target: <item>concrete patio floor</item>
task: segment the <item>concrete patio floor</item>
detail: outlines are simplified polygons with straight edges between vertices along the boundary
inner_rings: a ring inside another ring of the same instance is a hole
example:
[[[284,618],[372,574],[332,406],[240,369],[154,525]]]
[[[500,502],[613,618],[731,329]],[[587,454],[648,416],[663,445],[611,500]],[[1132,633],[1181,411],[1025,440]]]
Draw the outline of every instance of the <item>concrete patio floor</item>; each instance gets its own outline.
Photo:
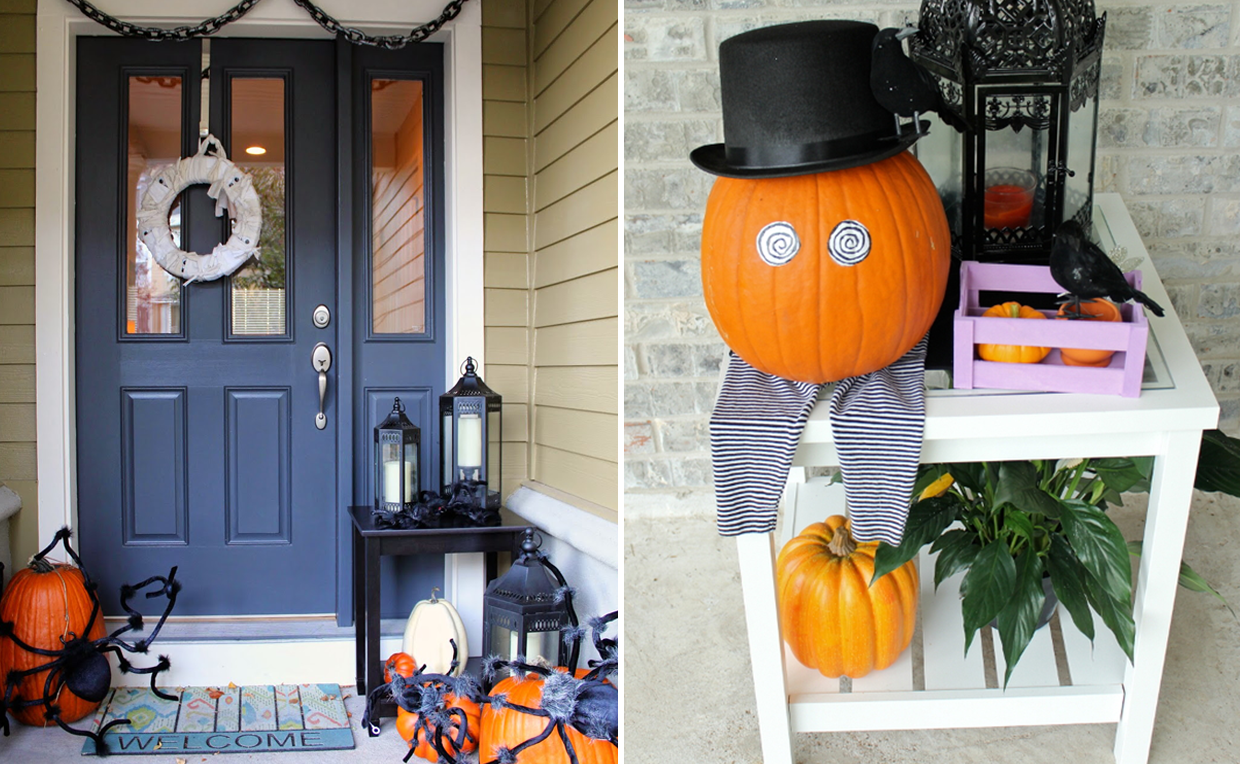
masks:
[[[327,764],[331,762],[346,761],[358,764],[399,764],[409,748],[396,732],[394,719],[384,719],[380,737],[370,738],[360,725],[365,700],[356,696],[356,687],[345,687],[346,708],[350,712],[355,749],[313,752],[299,751],[265,753],[195,754],[147,755],[139,756],[82,757],[81,752],[84,738],[69,735],[58,728],[31,728],[11,721],[12,736],[0,739],[0,762],[19,764],[53,762],[88,761],[139,762],[153,764],[198,764],[209,761],[215,764],[241,764],[245,762],[270,762],[274,764]]]
[[[716,534],[713,517],[625,520],[624,757],[626,764],[686,762],[755,764],[762,761],[735,543]],[[1240,622],[1213,596],[1178,590],[1150,758],[1150,764],[1192,764],[1240,760]],[[1115,724],[864,733],[814,733],[797,735],[793,750],[799,764],[918,764],[984,762],[1020,762],[1024,764],[1112,764]],[[1235,606],[1240,606],[1240,499],[1219,495],[1196,494],[1189,524],[1184,558]],[[1126,507],[1113,511],[1126,538],[1141,538],[1145,496],[1127,496]]]

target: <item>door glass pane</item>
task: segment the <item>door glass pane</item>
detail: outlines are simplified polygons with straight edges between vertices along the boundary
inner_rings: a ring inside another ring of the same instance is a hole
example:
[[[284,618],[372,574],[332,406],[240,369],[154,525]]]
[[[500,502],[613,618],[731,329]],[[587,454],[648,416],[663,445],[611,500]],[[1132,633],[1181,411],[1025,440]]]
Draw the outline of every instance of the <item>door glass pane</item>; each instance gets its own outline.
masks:
[[[287,257],[285,179],[285,84],[282,78],[238,78],[231,79],[231,142],[231,161],[250,173],[261,203],[262,221],[257,259],[252,259],[231,276],[231,333],[235,336],[286,336]]]
[[[138,236],[137,208],[138,202],[152,178],[166,165],[179,161],[182,147],[182,77],[153,75],[128,77],[128,127],[126,216],[127,224],[125,317],[125,334],[179,334],[181,330],[181,287],[179,279],[163,270]],[[169,221],[172,238],[179,248],[181,241],[181,202],[179,196],[170,212]]]
[[[373,333],[378,334],[423,334],[426,330],[425,203],[423,161],[423,88],[420,80],[372,80],[371,160],[372,198],[371,258]]]

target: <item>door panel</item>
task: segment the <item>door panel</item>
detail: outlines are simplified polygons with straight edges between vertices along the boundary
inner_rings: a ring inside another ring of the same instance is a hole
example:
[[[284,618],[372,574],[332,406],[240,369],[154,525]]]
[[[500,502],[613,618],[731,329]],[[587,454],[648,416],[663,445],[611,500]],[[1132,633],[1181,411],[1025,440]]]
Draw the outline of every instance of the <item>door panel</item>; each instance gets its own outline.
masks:
[[[421,429],[420,486],[438,490],[438,396],[444,392],[444,353],[440,337],[444,337],[443,92],[442,44],[423,43],[392,51],[358,46],[351,50],[354,251],[352,333],[356,360],[354,378],[354,502],[373,504],[373,428],[391,411],[393,398],[399,396],[411,421]],[[429,597],[431,586],[443,586],[443,557],[391,558],[382,561],[382,616],[405,617],[417,600]]]
[[[248,159],[243,146],[230,145],[230,127],[235,124],[229,88],[242,77],[281,81],[282,163],[287,331],[251,336],[230,331],[235,293],[229,279],[145,293],[148,309],[165,293],[179,292],[177,334],[130,333],[130,293],[129,152],[116,149],[134,144],[127,113],[132,73],[181,77],[180,122],[180,155],[191,155],[197,148],[200,48],[197,41],[168,46],[110,38],[79,39],[76,294],[79,536],[85,559],[100,580],[106,612],[118,612],[117,587],[178,566],[184,588],[176,606],[179,615],[334,612],[335,602],[337,439],[336,374],[350,366],[337,358],[329,375],[326,430],[315,428],[319,380],[309,360],[316,342],[335,346],[335,327],[314,328],[310,313],[316,304],[336,309],[336,139],[334,122],[321,117],[335,112],[334,44],[329,41],[211,41],[211,126],[238,165],[271,175],[281,173]],[[227,234],[203,185],[186,191],[180,223],[184,248],[206,253]],[[153,261],[144,264],[146,280],[166,278]]]

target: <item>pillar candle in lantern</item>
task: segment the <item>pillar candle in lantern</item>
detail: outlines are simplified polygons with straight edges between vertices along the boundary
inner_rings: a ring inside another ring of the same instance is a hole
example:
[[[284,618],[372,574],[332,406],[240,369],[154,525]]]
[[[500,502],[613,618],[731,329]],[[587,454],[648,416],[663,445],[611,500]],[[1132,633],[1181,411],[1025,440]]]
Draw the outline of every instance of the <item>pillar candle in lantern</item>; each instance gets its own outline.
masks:
[[[400,462],[392,461],[384,463],[384,476],[383,499],[388,502],[394,502],[399,494]],[[404,466],[405,477],[403,502],[407,503],[412,501],[413,489],[413,464],[405,461]]]
[[[480,416],[476,414],[464,414],[459,417],[457,431],[458,439],[457,462],[461,468],[480,468],[482,464],[482,421]]]

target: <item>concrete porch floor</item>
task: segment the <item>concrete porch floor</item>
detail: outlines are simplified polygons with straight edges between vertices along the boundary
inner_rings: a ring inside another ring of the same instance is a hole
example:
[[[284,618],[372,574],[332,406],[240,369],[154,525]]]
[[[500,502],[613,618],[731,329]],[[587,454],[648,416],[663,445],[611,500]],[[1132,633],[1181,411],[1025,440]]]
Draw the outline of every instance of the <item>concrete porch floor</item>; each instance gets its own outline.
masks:
[[[241,764],[245,762],[269,762],[276,764],[326,764],[343,760],[360,764],[399,764],[409,748],[396,732],[394,719],[384,719],[380,737],[370,738],[361,727],[361,718],[364,711],[365,700],[356,696],[356,686],[343,687],[350,716],[355,749],[313,752],[299,751],[247,754],[183,754],[131,756],[83,757],[80,752],[85,739],[67,734],[58,728],[31,728],[10,720],[12,735],[7,738],[0,737],[0,762],[24,763],[29,762],[148,762],[152,764],[199,764],[209,761],[215,764]],[[415,758],[410,762],[422,760]]]
[[[713,517],[625,520],[624,727],[622,737],[625,764],[652,764],[670,761],[755,764],[762,761],[735,543],[716,534]],[[1149,763],[1154,764],[1195,764],[1209,762],[1240,762],[1240,623],[1216,598],[1182,589],[1178,590]],[[1018,761],[1027,764],[1112,764],[1115,724],[954,730],[798,734],[793,748],[799,764],[917,764]],[[1185,546],[1185,559],[1240,611],[1240,498],[1200,493],[1195,496]],[[1112,511],[1127,539],[1142,538],[1145,496],[1125,496],[1126,507]]]

